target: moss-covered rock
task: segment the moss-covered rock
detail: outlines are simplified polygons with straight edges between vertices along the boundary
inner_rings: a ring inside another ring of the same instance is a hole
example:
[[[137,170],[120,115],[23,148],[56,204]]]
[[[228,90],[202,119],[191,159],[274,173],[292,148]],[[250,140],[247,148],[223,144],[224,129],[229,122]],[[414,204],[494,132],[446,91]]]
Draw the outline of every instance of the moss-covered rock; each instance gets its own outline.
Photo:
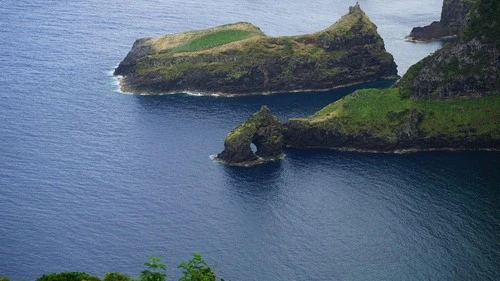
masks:
[[[243,123],[230,132],[225,138],[224,149],[220,154],[218,154],[216,159],[229,164],[246,165],[250,165],[278,159],[283,155],[282,149],[283,145],[283,140],[281,130],[281,123],[279,119],[271,113],[271,112],[265,105],[258,112],[252,115]],[[252,142],[258,150],[254,153],[251,148]]]
[[[289,147],[304,148],[327,148],[351,150],[393,152],[393,151],[451,149],[459,150],[480,149],[500,149],[500,95],[475,99],[433,100],[414,100],[400,97],[399,89],[395,88],[379,90],[375,89],[360,90],[336,102],[329,105],[310,117],[292,119],[283,125],[284,144]]]
[[[383,41],[377,32],[377,28],[357,4],[333,25],[323,31],[299,36],[273,37],[266,36],[260,29],[248,23],[237,23],[204,30],[137,40],[129,53],[116,70],[114,74],[124,76],[122,83],[125,90],[137,93],[204,92],[226,94],[247,94],[326,89],[376,80],[397,78],[397,71],[392,55],[386,52]]]

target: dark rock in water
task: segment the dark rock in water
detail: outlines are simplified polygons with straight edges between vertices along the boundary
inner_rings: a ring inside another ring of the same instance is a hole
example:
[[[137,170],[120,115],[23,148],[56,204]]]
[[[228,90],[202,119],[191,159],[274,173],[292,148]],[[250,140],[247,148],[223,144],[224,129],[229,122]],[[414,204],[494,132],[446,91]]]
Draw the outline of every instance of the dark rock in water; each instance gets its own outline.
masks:
[[[409,41],[424,41],[437,40],[455,37],[458,35],[466,20],[467,15],[473,4],[477,0],[444,0],[442,10],[440,21],[433,21],[430,25],[423,27],[414,27],[407,38]]]
[[[455,35],[450,34],[450,30],[444,25],[439,21],[433,21],[430,25],[423,27],[417,27],[413,28],[410,34],[406,39],[410,41],[426,41],[437,40],[450,37]]]
[[[251,165],[277,159],[283,156],[283,140],[281,130],[281,123],[279,119],[271,113],[271,112],[265,105],[258,112],[250,116],[246,121],[236,128],[226,136],[224,144],[224,149],[221,153],[217,155],[216,159],[229,164],[246,165]],[[257,149],[255,153],[251,150],[251,144],[255,145]]]
[[[324,30],[315,33],[297,36],[277,37],[266,36],[258,27],[243,22],[221,26],[205,30],[187,32],[153,38],[140,39],[135,42],[132,49],[115,71],[115,75],[123,75],[122,86],[126,92],[154,94],[184,92],[228,94],[252,94],[331,89],[344,86],[386,79],[393,80],[398,78],[397,71],[392,55],[386,51],[383,40],[377,32],[377,28],[357,4],[333,25]]]

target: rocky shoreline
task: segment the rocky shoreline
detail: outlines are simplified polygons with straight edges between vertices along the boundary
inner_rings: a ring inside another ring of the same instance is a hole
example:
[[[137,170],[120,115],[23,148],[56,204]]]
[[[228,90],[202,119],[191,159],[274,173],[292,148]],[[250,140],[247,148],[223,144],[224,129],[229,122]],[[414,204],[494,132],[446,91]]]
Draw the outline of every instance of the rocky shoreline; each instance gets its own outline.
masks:
[[[348,84],[339,85],[332,88],[318,89],[306,89],[283,91],[264,92],[246,93],[239,94],[219,92],[199,91],[175,91],[156,93],[158,92],[134,92],[126,83],[121,77],[119,83],[120,92],[125,93],[139,95],[163,95],[186,94],[196,96],[202,96],[225,97],[237,97],[259,95],[270,95],[281,94],[298,93],[321,92],[327,92],[333,90],[345,88],[369,83],[376,82],[381,82],[394,83],[400,77],[396,76],[391,77],[382,77],[381,79],[362,81],[354,83]]]

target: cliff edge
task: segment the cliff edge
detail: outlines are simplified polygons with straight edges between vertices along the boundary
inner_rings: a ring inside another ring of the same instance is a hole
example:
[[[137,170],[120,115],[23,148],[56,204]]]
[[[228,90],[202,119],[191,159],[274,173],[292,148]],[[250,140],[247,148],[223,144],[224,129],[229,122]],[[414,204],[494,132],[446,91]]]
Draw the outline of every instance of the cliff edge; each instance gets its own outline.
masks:
[[[397,70],[392,55],[386,52],[383,40],[377,33],[377,29],[357,3],[349,12],[327,29],[307,35],[280,37],[268,37],[258,28],[248,23],[231,24],[209,29],[137,40],[129,53],[116,69],[114,75],[123,75],[122,86],[128,92],[151,94],[189,92],[231,94],[252,94],[331,89],[343,86],[384,79],[397,79]]]

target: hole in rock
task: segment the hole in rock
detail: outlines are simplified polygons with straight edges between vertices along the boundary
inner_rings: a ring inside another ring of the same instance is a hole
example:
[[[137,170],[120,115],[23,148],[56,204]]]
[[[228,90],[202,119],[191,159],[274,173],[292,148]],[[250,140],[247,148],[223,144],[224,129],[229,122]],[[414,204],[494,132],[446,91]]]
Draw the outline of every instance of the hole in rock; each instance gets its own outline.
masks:
[[[253,153],[256,153],[257,149],[257,148],[253,142],[252,144],[251,142],[250,147]]]

